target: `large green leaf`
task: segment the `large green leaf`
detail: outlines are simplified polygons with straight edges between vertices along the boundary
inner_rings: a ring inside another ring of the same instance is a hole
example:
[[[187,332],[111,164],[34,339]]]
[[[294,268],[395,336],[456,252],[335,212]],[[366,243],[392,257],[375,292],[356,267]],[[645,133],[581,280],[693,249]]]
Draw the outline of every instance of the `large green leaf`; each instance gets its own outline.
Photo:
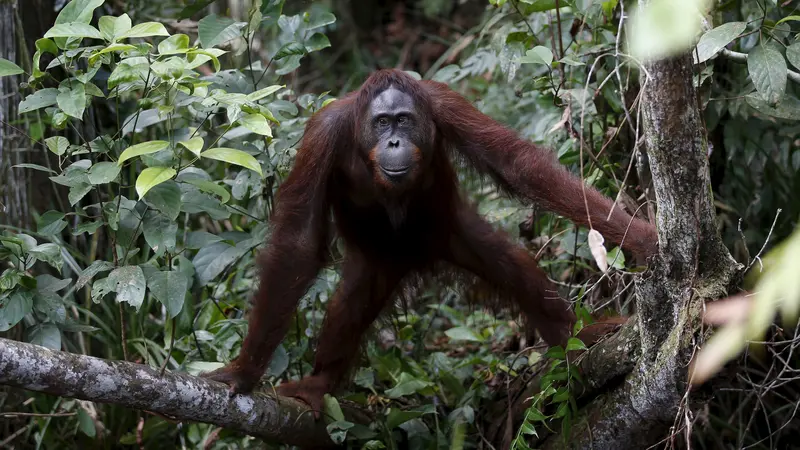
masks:
[[[182,204],[181,199],[182,192],[175,181],[169,180],[158,185],[150,189],[144,197],[143,200],[147,205],[156,209],[167,215],[171,220],[175,220],[180,213]]]
[[[56,136],[45,139],[45,143],[48,149],[53,153],[60,156],[64,154],[67,150],[69,146],[69,142],[68,139],[62,136]]]
[[[12,327],[20,321],[32,310],[33,304],[33,293],[29,291],[16,291],[8,297],[4,299],[0,299],[0,332],[8,331]]]
[[[7,76],[11,76],[20,74],[24,73],[23,69],[18,66],[14,63],[4,58],[0,58],[0,77]]]
[[[66,114],[71,117],[81,120],[86,107],[86,94],[84,85],[76,82],[73,82],[71,88],[61,88],[57,98],[57,103],[60,109]]]
[[[184,34],[175,34],[161,41],[158,46],[158,50],[161,55],[168,55],[186,53],[189,48],[190,41],[188,36]]]
[[[166,29],[163,24],[156,22],[145,22],[136,25],[126,32],[117,38],[117,40],[133,38],[151,37],[158,36],[170,36],[169,32]]]
[[[787,77],[787,64],[782,54],[776,49],[771,46],[765,45],[760,45],[749,53],[747,61],[749,74],[758,92],[767,103],[774,106],[778,104],[783,98],[785,92]]]
[[[211,14],[205,17],[198,22],[198,37],[202,47],[209,48],[226,42],[241,36],[241,30],[239,25],[232,19]]]
[[[107,283],[117,293],[116,302],[126,302],[138,310],[144,300],[146,285],[146,281],[142,269],[137,266],[124,266],[114,270],[109,274]]]
[[[90,23],[94,10],[103,4],[105,0],[72,0],[66,4],[60,12],[55,21],[56,24],[75,22]]]
[[[327,36],[321,33],[314,33],[310,38],[305,41],[305,48],[308,53],[315,52],[331,46],[330,42]]]
[[[272,137],[272,132],[267,120],[263,115],[255,113],[249,113],[243,115],[239,120],[240,124],[251,131],[257,134]]]
[[[167,311],[169,318],[173,318],[179,314],[183,306],[189,285],[189,278],[183,273],[176,271],[160,271],[152,274],[148,279],[148,286],[153,296],[164,305]]]
[[[313,15],[306,26],[306,30],[311,30],[319,28],[336,22],[336,18],[334,14],[328,12],[324,12],[319,14]]]
[[[154,153],[166,149],[169,145],[168,141],[156,140],[142,143],[129,147],[124,151],[122,153],[117,163],[121,165],[127,160],[137,156]]]
[[[113,162],[100,162],[95,164],[89,169],[88,174],[89,181],[94,185],[109,183],[115,180],[120,172],[121,168],[119,165]]]
[[[696,64],[701,63],[709,59],[715,55],[727,45],[741,34],[746,28],[746,22],[727,22],[705,33],[700,39],[696,47],[696,53],[693,52]]]
[[[99,30],[88,24],[79,22],[73,22],[69,23],[64,23],[55,25],[45,33],[44,38],[85,38],[102,39],[102,36]]]
[[[204,145],[204,139],[198,136],[187,140],[178,142],[178,146],[179,145],[187,149],[197,156],[200,156],[202,149]]]
[[[61,212],[52,210],[44,213],[37,220],[37,230],[40,235],[45,236],[52,236],[60,234],[63,229],[67,227],[68,223],[64,220],[65,214]]]
[[[132,23],[130,18],[127,14],[123,14],[118,17],[108,16],[104,16],[99,19],[99,30],[104,40],[111,42],[113,41],[132,29]]]
[[[551,50],[546,47],[542,46],[536,46],[526,52],[526,55],[520,58],[520,63],[527,64],[525,63],[540,64],[550,66],[553,60],[553,55]]]
[[[242,151],[230,148],[219,147],[207,150],[201,154],[202,157],[226,162],[244,167],[254,171],[263,176],[263,175],[260,165],[256,159],[249,154]]]
[[[54,88],[46,88],[41,90],[37,91],[30,95],[20,102],[18,111],[20,114],[51,106],[56,104],[59,93],[58,89]]]
[[[158,254],[168,251],[173,252],[176,245],[176,236],[178,228],[177,222],[171,219],[166,215],[156,210],[149,210],[146,214],[142,225],[145,239],[148,244]]]
[[[789,61],[795,68],[800,69],[800,41],[787,47],[786,52],[786,56]]]
[[[26,333],[26,341],[30,343],[48,348],[54,350],[61,350],[61,333],[58,327],[53,323],[42,323],[30,328]]]
[[[136,190],[140,198],[144,196],[151,188],[159,184],[172,178],[176,173],[175,169],[168,167],[151,167],[143,170],[137,178],[135,185]]]

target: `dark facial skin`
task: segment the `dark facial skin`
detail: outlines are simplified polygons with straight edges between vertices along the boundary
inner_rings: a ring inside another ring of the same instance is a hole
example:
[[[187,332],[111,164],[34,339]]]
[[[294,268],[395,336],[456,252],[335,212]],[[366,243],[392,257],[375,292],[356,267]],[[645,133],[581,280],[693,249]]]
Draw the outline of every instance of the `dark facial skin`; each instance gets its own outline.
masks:
[[[369,156],[374,164],[375,174],[383,184],[394,186],[409,183],[421,169],[426,151],[430,146],[426,124],[422,123],[425,119],[417,112],[411,96],[395,88],[389,88],[378,95],[370,105],[364,131],[370,137]]]

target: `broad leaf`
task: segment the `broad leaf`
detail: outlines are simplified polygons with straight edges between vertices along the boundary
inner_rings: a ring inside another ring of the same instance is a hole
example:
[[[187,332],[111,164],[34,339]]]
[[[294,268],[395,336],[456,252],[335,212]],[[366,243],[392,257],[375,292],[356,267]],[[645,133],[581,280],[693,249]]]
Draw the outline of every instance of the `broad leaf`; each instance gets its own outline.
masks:
[[[308,53],[318,51],[331,46],[330,42],[327,36],[321,33],[314,33],[310,38],[306,40],[305,44],[305,48]]]
[[[696,53],[692,52],[695,58],[695,65],[704,62],[712,57],[741,34],[746,28],[746,22],[729,22],[721,25],[705,33],[700,39],[696,47]]]
[[[46,32],[44,36],[46,38],[85,38],[102,39],[102,36],[98,30],[89,24],[78,22],[72,22],[70,23],[66,23],[54,25],[51,29]]]
[[[137,266],[125,266],[116,269],[109,274],[108,279],[109,287],[112,287],[117,294],[116,299],[117,302],[126,302],[138,310],[143,302],[145,293],[146,285],[144,274],[141,268]]]
[[[296,56],[302,56],[306,54],[306,49],[302,44],[295,42],[290,42],[283,45],[277,52],[274,57],[275,60],[279,60],[286,57],[295,55]]]
[[[153,273],[148,279],[148,287],[152,295],[160,302],[164,305],[167,311],[169,318],[173,318],[179,314],[183,306],[189,285],[189,278],[183,273],[176,271],[161,271]]]
[[[202,157],[230,163],[244,167],[254,171],[263,176],[263,175],[260,165],[256,159],[249,154],[239,150],[228,148],[219,147],[207,150],[201,154]]]
[[[274,85],[256,91],[248,94],[246,98],[248,101],[255,102],[276,92],[285,87],[285,85]]]
[[[76,82],[72,84],[72,88],[61,89],[57,97],[57,103],[60,109],[66,114],[71,117],[81,120],[86,107],[86,94],[84,85]]]
[[[166,215],[155,210],[148,210],[142,225],[146,242],[155,251],[160,254],[165,250],[173,252],[176,245],[176,236],[178,228],[177,222],[171,219]]]
[[[159,36],[170,36],[163,24],[156,22],[145,22],[136,25],[126,32],[117,38],[117,40]]]
[[[54,350],[61,350],[61,333],[58,327],[52,323],[43,323],[35,326],[28,330],[26,334],[26,341],[30,343],[48,348]]]
[[[119,165],[113,162],[100,162],[95,164],[89,169],[88,174],[89,181],[94,185],[108,183],[114,181],[120,172],[121,168]]]
[[[773,105],[777,105],[783,98],[785,92],[787,77],[787,64],[782,54],[776,49],[770,46],[760,45],[749,53],[747,61],[748,69],[751,78],[757,90],[768,104]]]
[[[21,74],[25,72],[22,69],[14,63],[6,59],[0,58],[0,77],[7,76],[11,76]]]
[[[552,64],[553,59],[553,55],[551,50],[546,47],[542,46],[537,46],[527,51],[525,56],[521,57],[519,61],[524,64],[542,64],[548,66]]]
[[[20,114],[51,106],[56,104],[59,93],[58,89],[52,88],[45,88],[34,93],[28,96],[22,101],[20,102],[18,111]]]
[[[451,328],[445,331],[445,334],[452,340],[460,340],[469,341],[482,342],[484,339],[471,329],[467,327],[457,327],[455,328]]]
[[[168,55],[184,53],[188,50],[190,41],[188,36],[184,34],[175,34],[161,41],[158,46],[158,50],[161,55]]]
[[[150,189],[142,200],[149,206],[155,208],[168,216],[173,222],[180,213],[182,204],[181,199],[182,192],[175,181],[169,180]]]
[[[195,186],[199,189],[205,192],[213,194],[219,196],[222,203],[227,203],[230,199],[230,194],[224,187],[217,184],[211,181],[193,178],[185,180],[186,182]]]
[[[336,18],[334,14],[327,12],[325,12],[320,14],[314,15],[309,21],[306,27],[306,30],[313,30],[336,22]]]
[[[151,188],[159,184],[172,178],[176,174],[175,170],[169,167],[151,167],[143,170],[137,178],[135,185],[136,191],[140,198],[144,196]]]
[[[790,45],[786,50],[786,56],[789,61],[795,68],[800,69],[800,42]]]
[[[69,142],[66,137],[60,136],[56,136],[45,139],[45,143],[48,149],[53,153],[60,156],[65,153],[69,146]]]
[[[98,22],[100,32],[103,38],[107,41],[113,41],[127,32],[132,28],[132,23],[130,17],[126,14],[122,14],[120,17],[106,16],[101,17]]]
[[[198,22],[198,37],[202,47],[209,48],[226,42],[241,36],[241,31],[239,25],[232,19],[211,14],[205,17]]]
[[[60,12],[55,21],[56,24],[75,22],[89,23],[93,15],[94,10],[103,4],[105,0],[72,0],[66,4]]]
[[[0,299],[0,332],[8,331],[12,327],[22,320],[32,310],[33,304],[33,293],[28,291],[17,291],[4,299]]]
[[[47,211],[37,219],[37,229],[38,233],[44,236],[52,236],[60,234],[63,229],[67,227],[68,223],[64,220],[65,214],[58,211]]]
[[[178,145],[182,146],[194,154],[200,156],[202,149],[204,145],[204,141],[202,137],[195,137],[188,140],[178,142]]]
[[[240,124],[251,131],[257,134],[272,137],[272,132],[267,120],[263,115],[255,113],[250,113],[242,116],[239,120]]]
[[[781,102],[774,106],[769,104],[756,92],[745,97],[746,102],[752,107],[762,114],[789,120],[800,120],[800,100],[790,96],[786,96]]]
[[[154,153],[166,149],[169,145],[168,141],[155,140],[157,141],[150,141],[142,143],[129,147],[121,154],[117,164],[121,165],[127,160],[137,156]]]

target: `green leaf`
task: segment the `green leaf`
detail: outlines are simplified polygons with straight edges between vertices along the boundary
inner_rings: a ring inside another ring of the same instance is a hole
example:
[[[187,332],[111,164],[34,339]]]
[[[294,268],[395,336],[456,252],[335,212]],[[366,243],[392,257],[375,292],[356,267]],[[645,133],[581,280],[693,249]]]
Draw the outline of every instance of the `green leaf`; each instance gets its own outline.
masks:
[[[137,178],[135,185],[136,190],[140,198],[144,196],[151,188],[163,182],[172,178],[176,174],[175,170],[169,167],[151,167],[143,170]]]
[[[343,421],[345,420],[343,412],[336,398],[329,394],[325,394],[324,399],[324,410],[327,416],[331,418],[335,421]]]
[[[195,137],[188,140],[178,142],[178,145],[182,146],[194,154],[200,156],[202,149],[204,145],[204,139],[201,137]]]
[[[800,15],[791,15],[781,19],[775,24],[776,26],[787,21],[800,21]]]
[[[27,331],[26,336],[27,342],[54,350],[61,350],[61,332],[55,324],[51,323],[43,323],[35,326]]]
[[[267,120],[263,115],[255,113],[250,113],[242,116],[239,120],[240,124],[251,131],[257,134],[272,137],[272,132]]]
[[[769,104],[773,106],[777,105],[783,98],[785,91],[787,79],[787,64],[782,54],[776,49],[770,46],[760,45],[748,53],[747,63],[749,74],[757,90],[765,101]]]
[[[58,211],[51,211],[44,212],[37,220],[37,232],[42,235],[47,237],[60,234],[63,229],[67,227],[68,223],[64,220],[65,214]]]
[[[146,214],[142,226],[146,242],[152,249],[158,253],[163,253],[164,250],[173,252],[176,245],[176,237],[178,226],[177,222],[171,219],[166,215],[155,210],[149,210]]]
[[[447,335],[450,339],[455,340],[461,340],[468,341],[481,342],[485,340],[471,329],[467,327],[454,327],[456,328],[451,328],[445,331],[445,335]]]
[[[297,56],[302,56],[306,54],[306,50],[304,46],[297,42],[290,42],[285,44],[279,49],[274,57],[275,60],[279,60],[288,56],[296,55]]]
[[[91,191],[92,187],[91,183],[77,183],[70,187],[68,195],[68,200],[70,201],[70,205],[73,206],[78,203],[81,199]]]
[[[178,14],[178,19],[180,20],[189,18],[209,5],[216,0],[194,0],[194,3],[187,6]]]
[[[157,152],[166,149],[169,145],[168,141],[155,140],[142,143],[129,147],[121,154],[117,164],[121,165],[126,161],[134,157]]]
[[[230,163],[244,167],[254,171],[263,176],[263,175],[260,165],[256,159],[249,154],[239,150],[228,148],[219,147],[207,150],[201,154],[202,157]]]
[[[397,386],[385,391],[385,395],[390,398],[398,398],[416,393],[424,390],[430,387],[432,383],[426,381],[420,380],[405,372],[404,372],[399,376]]]
[[[58,89],[54,88],[45,88],[34,93],[28,96],[22,101],[20,102],[18,111],[20,114],[51,106],[56,104],[59,93]]]
[[[0,332],[8,331],[12,327],[21,321],[27,314],[31,312],[33,305],[33,293],[29,291],[16,291],[6,298],[0,298]]]
[[[176,271],[159,271],[152,274],[147,281],[148,287],[152,295],[165,306],[170,319],[176,317],[182,309],[189,286],[189,278],[183,273]]]
[[[607,252],[607,262],[611,264],[613,268],[620,270],[624,270],[626,261],[625,256],[622,250],[618,247],[614,247],[614,248]]]
[[[196,270],[196,276],[199,283],[204,286],[213,280],[218,276],[231,264],[248,251],[259,243],[255,241],[247,240],[240,243],[234,246],[224,242],[220,242],[214,243],[199,250],[193,259],[192,262]]]
[[[323,12],[325,13],[318,14],[312,17],[306,27],[306,30],[313,30],[336,22],[336,18],[334,14],[327,12]]]
[[[94,10],[103,4],[105,0],[72,0],[66,4],[60,12],[55,21],[56,24],[76,22],[90,23]]]
[[[35,246],[27,252],[38,260],[48,264],[60,272],[63,264],[63,260],[60,247],[56,244],[52,243],[46,243]]]
[[[744,22],[729,22],[721,25],[705,33],[700,39],[696,47],[696,53],[692,52],[695,58],[695,65],[704,62],[712,57],[741,34],[746,28],[747,24]]]
[[[258,90],[247,95],[246,98],[247,101],[255,102],[272,94],[276,92],[285,87],[285,85],[274,85]]]
[[[91,184],[95,185],[109,183],[115,180],[120,172],[121,168],[119,165],[113,162],[99,162],[91,167],[88,172],[88,177]]]
[[[800,42],[791,45],[787,47],[786,52],[786,56],[788,60],[795,68],[800,69]]]
[[[542,46],[537,46],[525,52],[527,54],[519,59],[520,63],[524,64],[528,63],[533,64],[542,64],[548,66],[550,66],[553,60],[553,56],[552,52],[549,48]]]
[[[318,51],[331,46],[330,42],[327,36],[321,33],[314,33],[310,38],[306,40],[305,44],[305,48],[308,53]]]
[[[223,203],[227,203],[230,199],[230,194],[224,187],[219,185],[214,182],[195,178],[191,178],[184,181],[195,186],[201,190],[208,193],[214,194],[220,197],[220,201]]]
[[[69,23],[64,23],[55,25],[45,33],[44,38],[85,38],[102,39],[102,36],[98,30],[89,24],[78,22],[73,22]]]
[[[140,308],[145,296],[146,282],[142,269],[138,266],[123,266],[112,271],[108,277],[108,285],[113,288],[117,294],[116,301],[120,303],[125,302],[138,309]]]
[[[96,436],[96,428],[93,420],[83,407],[78,407],[78,423],[80,431],[87,435],[88,437],[93,438]]]
[[[84,85],[76,82],[72,84],[72,88],[61,89],[57,97],[57,104],[62,111],[69,116],[81,120],[86,107],[86,94]]]
[[[45,139],[45,143],[49,150],[53,153],[60,156],[64,154],[69,146],[69,143],[68,139],[62,136],[56,136]]]
[[[143,200],[147,205],[156,209],[167,215],[170,219],[174,221],[180,213],[182,204],[181,197],[182,193],[178,185],[175,181],[169,180],[150,189],[144,197]]]
[[[566,354],[564,348],[560,346],[553,346],[555,347],[550,347],[544,355],[544,357],[560,360],[566,359]]]
[[[93,54],[89,59],[89,63],[93,64],[101,55],[112,52],[122,52],[132,50],[137,48],[133,45],[116,43],[108,46],[100,50]]]
[[[163,24],[156,22],[145,22],[136,25],[118,37],[117,40],[158,36],[170,36],[169,32],[166,29]]]
[[[203,48],[209,48],[224,43],[241,36],[241,32],[240,28],[233,19],[217,16],[215,13],[205,17],[198,22],[198,38]]]
[[[37,164],[29,163],[20,163],[22,164],[17,164],[11,167],[16,168],[26,168],[45,172],[53,174],[57,174],[57,172],[51,169]]]
[[[0,77],[7,76],[11,76],[20,74],[24,73],[23,69],[18,66],[13,62],[3,58],[0,58]]]
[[[168,55],[185,53],[189,50],[190,41],[188,36],[184,34],[175,34],[161,41],[158,46],[158,50],[161,55]]]
[[[408,421],[422,416],[425,413],[421,411],[403,411],[397,408],[390,408],[387,414],[386,421],[386,425],[387,429],[391,430],[404,423]]]
[[[76,226],[74,230],[72,231],[72,235],[77,236],[84,233],[93,234],[103,225],[103,221],[95,221],[93,222],[83,222]]]
[[[587,348],[583,342],[581,340],[574,337],[570,337],[567,342],[566,351],[581,350],[586,350]]]
[[[96,275],[101,272],[112,270],[115,267],[110,262],[99,260],[93,262],[85,269],[82,272],[79,276],[75,286],[75,291],[79,290],[89,282]]]
[[[700,18],[702,13],[698,9],[699,3],[695,0],[652,0],[644,6],[638,9],[632,14],[628,27],[628,41],[630,52],[634,57],[644,61],[648,61],[663,58],[683,52],[693,47],[697,35],[701,28]]]
[[[120,17],[106,16],[101,17],[98,22],[99,26],[99,30],[103,38],[107,41],[111,42],[130,30],[131,30],[132,24],[130,17],[126,14],[122,14]]]
[[[752,93],[745,97],[746,102],[760,113],[779,118],[790,120],[800,120],[800,100],[791,96],[787,96],[778,104],[773,106],[769,104],[757,93]]]

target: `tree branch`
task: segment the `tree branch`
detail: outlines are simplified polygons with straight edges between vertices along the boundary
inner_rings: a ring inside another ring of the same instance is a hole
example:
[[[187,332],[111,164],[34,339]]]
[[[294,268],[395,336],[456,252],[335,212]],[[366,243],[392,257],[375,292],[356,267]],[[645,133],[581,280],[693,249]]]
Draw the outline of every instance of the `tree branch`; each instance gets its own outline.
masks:
[[[177,421],[191,421],[209,423],[267,440],[302,447],[332,445],[323,420],[317,421],[305,405],[293,399],[257,393],[229,396],[226,385],[183,373],[169,373],[159,376],[158,370],[148,366],[120,361],[112,361],[48,349],[40,346],[0,338],[0,383],[39,392],[102,403],[110,403],[160,414]]]

